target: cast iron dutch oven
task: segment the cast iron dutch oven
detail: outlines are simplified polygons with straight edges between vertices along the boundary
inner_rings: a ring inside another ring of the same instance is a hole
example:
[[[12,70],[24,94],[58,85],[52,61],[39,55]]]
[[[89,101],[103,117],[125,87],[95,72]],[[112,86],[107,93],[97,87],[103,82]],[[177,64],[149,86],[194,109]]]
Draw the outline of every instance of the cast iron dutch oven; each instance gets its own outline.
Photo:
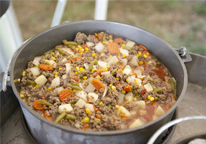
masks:
[[[156,36],[142,29],[132,26],[125,24],[115,22],[103,21],[81,21],[77,22],[73,22],[53,27],[35,36],[28,40],[25,44],[21,46],[19,50],[13,58],[10,67],[10,77],[12,88],[15,94],[19,101],[24,115],[29,128],[31,132],[34,137],[39,143],[46,144],[65,144],[63,143],[75,144],[138,144],[136,143],[143,144],[147,142],[154,132],[166,123],[170,121],[173,114],[176,108],[182,99],[185,93],[187,87],[188,79],[187,72],[183,61],[178,54],[174,48],[164,41]],[[77,32],[82,32],[86,34],[91,34],[101,31],[107,31],[110,33],[114,34],[114,37],[120,37],[134,41],[138,43],[146,46],[151,54],[155,56],[168,68],[170,72],[177,82],[176,94],[178,98],[177,102],[163,115],[155,120],[136,128],[115,131],[97,132],[87,131],[83,131],[76,129],[63,126],[47,120],[33,110],[29,108],[25,102],[23,102],[19,95],[20,88],[20,84],[17,82],[14,83],[14,80],[20,78],[22,73],[22,70],[26,69],[27,63],[32,60],[33,60],[35,56],[38,56],[60,44],[63,39],[74,40],[75,36]],[[156,143],[162,138],[160,136]]]

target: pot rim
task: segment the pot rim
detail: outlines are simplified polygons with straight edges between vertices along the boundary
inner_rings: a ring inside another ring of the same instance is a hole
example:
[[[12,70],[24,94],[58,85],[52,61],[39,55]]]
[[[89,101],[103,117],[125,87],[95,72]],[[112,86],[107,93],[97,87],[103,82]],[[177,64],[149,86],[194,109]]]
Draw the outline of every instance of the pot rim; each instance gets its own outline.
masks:
[[[188,77],[186,68],[182,60],[173,47],[165,41],[160,38],[157,36],[141,28],[134,26],[122,23],[110,21],[94,20],[83,20],[85,21],[80,21],[67,23],[56,26],[48,29],[34,36],[27,41],[26,42],[26,43],[21,46],[19,51],[13,58],[11,65],[10,74],[11,80],[11,85],[14,92],[21,105],[22,106],[26,108],[30,113],[42,121],[52,126],[63,130],[66,131],[78,134],[89,135],[99,135],[103,136],[112,135],[119,135],[128,133],[132,133],[134,131],[140,130],[152,125],[158,121],[163,119],[172,112],[174,111],[180,102],[182,100],[187,88],[188,81]],[[55,123],[47,120],[40,115],[34,110],[33,110],[23,101],[18,92],[15,86],[13,79],[14,79],[13,75],[14,67],[14,62],[15,64],[17,58],[23,49],[33,40],[41,35],[46,33],[54,29],[55,29],[68,25],[73,25],[81,23],[93,23],[93,22],[97,23],[114,24],[120,25],[133,28],[133,29],[137,29],[144,32],[149,34],[156,38],[160,41],[166,44],[173,52],[176,56],[180,63],[182,67],[184,75],[183,78],[184,79],[183,86],[182,90],[175,104],[164,114],[156,119],[149,122],[141,126],[134,128],[122,130],[108,131],[99,132],[93,131],[85,131],[74,128],[66,127],[62,125],[58,124]]]

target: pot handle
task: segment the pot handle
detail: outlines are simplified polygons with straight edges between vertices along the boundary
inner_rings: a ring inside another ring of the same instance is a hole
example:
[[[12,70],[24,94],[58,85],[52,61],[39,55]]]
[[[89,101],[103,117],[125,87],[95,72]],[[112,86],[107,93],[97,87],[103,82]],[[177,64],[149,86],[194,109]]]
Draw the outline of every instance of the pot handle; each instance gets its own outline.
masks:
[[[170,127],[181,122],[187,121],[190,120],[206,120],[206,116],[192,116],[190,117],[185,117],[181,118],[171,121],[168,123],[164,125],[154,133],[152,137],[151,137],[147,143],[148,144],[154,144],[154,143],[159,136],[163,132]]]
[[[192,61],[192,59],[189,53],[185,47],[183,46],[182,46],[178,49],[177,50],[177,51],[181,58],[184,63]]]

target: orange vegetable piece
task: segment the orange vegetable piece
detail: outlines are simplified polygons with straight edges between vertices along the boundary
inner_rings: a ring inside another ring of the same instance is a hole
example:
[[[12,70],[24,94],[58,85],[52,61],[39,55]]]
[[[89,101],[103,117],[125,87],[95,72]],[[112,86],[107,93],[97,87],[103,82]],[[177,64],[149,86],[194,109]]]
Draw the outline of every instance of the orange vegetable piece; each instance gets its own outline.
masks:
[[[131,92],[132,90],[132,86],[125,86],[124,85],[123,90],[127,92]]]
[[[46,95],[45,93],[42,97],[44,97],[42,98],[46,97]]]
[[[51,116],[47,116],[46,111],[44,111],[44,117],[49,120],[52,121],[53,121],[53,120]]]
[[[167,111],[171,108],[171,104],[166,104],[164,107],[165,111]]]
[[[127,118],[129,117],[124,114],[126,113],[122,113],[121,116],[121,118]]]
[[[68,61],[73,62],[73,59],[71,58],[69,58]]]
[[[103,69],[98,69],[96,74],[99,75],[103,72],[105,72],[105,70]]]
[[[50,71],[54,69],[53,68],[51,65],[44,64],[40,64],[39,67],[41,69],[46,71]]]
[[[137,47],[144,49],[144,51],[147,51],[147,48],[145,46],[141,45],[140,45]]]
[[[101,119],[103,117],[100,115],[96,115],[96,118]]]
[[[41,104],[39,104],[39,100],[37,100],[33,103],[33,107],[37,110],[43,110],[44,108],[45,107]]]
[[[134,73],[135,77],[137,77],[137,75],[138,74]]]
[[[79,58],[82,62],[83,60],[83,58],[81,57],[76,57],[74,58],[76,62]]]
[[[104,89],[104,85],[103,84],[100,80],[95,80],[97,79],[93,80],[93,85],[98,92],[101,88]]]
[[[107,45],[108,51],[112,54],[116,54],[120,52],[120,50],[118,44],[114,42],[112,42]]]
[[[100,110],[96,107],[94,106],[93,105],[95,113]]]
[[[86,130],[89,126],[87,123],[82,129],[82,130]]]
[[[61,102],[65,102],[68,97],[72,97],[73,93],[72,91],[68,89],[66,89],[62,90],[59,94],[59,99]]]
[[[103,38],[103,37],[99,32],[98,34],[98,40],[102,40]]]
[[[124,43],[124,41],[120,38],[116,38],[115,37],[114,42],[118,44],[119,43]]]

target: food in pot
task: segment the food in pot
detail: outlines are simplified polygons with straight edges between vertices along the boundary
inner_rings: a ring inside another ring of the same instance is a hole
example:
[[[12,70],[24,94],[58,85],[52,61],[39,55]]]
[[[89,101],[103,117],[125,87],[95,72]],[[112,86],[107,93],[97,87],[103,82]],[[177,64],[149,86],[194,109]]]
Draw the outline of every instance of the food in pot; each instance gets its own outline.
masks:
[[[137,44],[130,40],[124,40],[121,38],[113,38],[113,35],[105,32],[96,33],[93,35],[88,35],[78,32],[74,41],[62,40],[63,44],[57,46],[43,55],[35,57],[34,60],[29,62],[27,69],[22,72],[21,87],[20,97],[33,109],[48,120],[70,127],[85,130],[102,131],[128,129],[140,126],[159,117],[169,110],[176,101],[175,90],[176,84],[175,80],[170,74],[167,68],[162,65],[154,56],[152,56],[145,46]]]
[[[206,139],[203,139],[197,138],[193,140],[188,143],[189,144],[206,144]]]

